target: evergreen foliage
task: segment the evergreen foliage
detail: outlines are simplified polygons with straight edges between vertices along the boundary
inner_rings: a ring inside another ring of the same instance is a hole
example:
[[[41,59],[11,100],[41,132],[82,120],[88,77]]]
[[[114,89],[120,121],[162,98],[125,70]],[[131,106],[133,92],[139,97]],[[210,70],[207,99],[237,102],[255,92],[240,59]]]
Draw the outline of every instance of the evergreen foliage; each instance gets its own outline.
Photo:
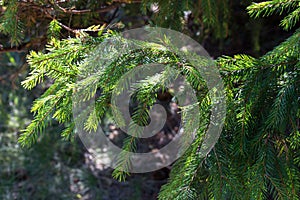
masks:
[[[4,15],[1,19],[0,31],[5,34],[9,35],[11,39],[11,44],[13,45],[17,44],[16,45],[20,44],[22,40],[24,37],[23,26],[24,26],[18,16],[18,11],[17,0],[13,0],[9,1],[5,1],[1,2],[3,4],[1,5],[7,6],[7,10],[4,14]]]
[[[213,29],[215,38],[225,38],[228,33],[229,11],[228,0],[219,1],[203,0],[196,4],[194,1],[184,0],[180,1],[174,0],[143,0],[143,10],[145,13],[148,7],[155,5],[159,8],[154,14],[154,23],[162,27],[171,28],[177,30],[182,30],[184,21],[185,12],[190,11],[194,16],[199,17],[197,23],[201,24],[202,28],[209,29]]]
[[[169,181],[160,192],[159,199],[261,199],[300,199],[300,140],[299,125],[300,111],[299,107],[300,87],[300,29],[296,29],[288,39],[260,58],[255,58],[247,55],[223,56],[218,58],[216,62],[224,81],[227,95],[227,115],[224,129],[218,142],[214,148],[205,158],[200,158],[199,151],[209,118],[209,110],[210,100],[205,96],[198,96],[202,103],[199,112],[206,116],[202,122],[197,134],[197,138],[181,158],[174,164]],[[58,39],[61,25],[54,19],[49,26],[49,42],[45,53],[32,51],[27,58],[32,71],[22,83],[25,89],[32,89],[47,79],[51,79],[53,83],[42,96],[35,101],[31,110],[34,114],[34,119],[19,138],[19,142],[24,146],[32,145],[53,119],[65,125],[65,130],[61,133],[64,138],[69,138],[73,137],[74,123],[72,116],[72,96],[75,91],[76,78],[82,76],[86,65],[86,57],[99,44],[107,38],[118,34],[109,30],[99,33],[98,37],[92,37],[83,31],[75,37],[62,40]],[[145,64],[154,62],[167,63],[170,68],[178,67],[181,74],[185,75],[194,89],[198,91],[205,88],[205,84],[191,64],[170,53],[148,44],[149,48],[122,56],[109,65],[104,65],[100,80],[96,77],[90,77],[82,81],[82,87],[88,87],[90,91],[82,100],[87,101],[96,95],[97,89],[102,91],[101,96],[96,98],[96,113],[91,113],[89,118],[84,123],[87,131],[95,130],[99,121],[110,109],[109,104],[112,92],[122,75],[141,64]],[[250,5],[247,9],[251,17],[268,16],[275,13],[282,15],[288,13],[282,20],[280,25],[287,30],[296,26],[299,19],[300,2],[296,0],[273,0]],[[174,1],[148,1],[160,5],[160,13],[167,14],[157,16],[158,20],[167,19],[161,24],[180,23],[183,10],[192,9],[193,5],[190,1]],[[202,22],[219,30],[227,26],[226,21],[220,25],[219,21],[226,19],[228,10],[216,5],[215,1],[202,1]],[[152,106],[158,89],[162,84],[149,79],[144,84],[140,84],[135,97],[147,106]],[[23,36],[19,34],[18,21],[12,21],[10,25],[4,20],[15,13],[14,1],[10,1],[0,30],[10,34],[12,41],[17,44]],[[148,114],[141,105],[134,113],[133,118],[140,120],[142,124],[147,124]],[[124,150],[135,151],[135,140],[130,138],[124,142]],[[113,177],[124,181],[125,175],[120,168],[114,171]],[[123,166],[128,164],[124,155]],[[162,74],[162,81],[168,81]],[[148,2],[144,0],[143,5],[147,6]],[[138,132],[135,126],[130,127]],[[220,37],[225,33],[219,32]],[[93,66],[92,62],[87,66]]]
[[[286,30],[290,29],[296,25],[296,24],[299,20],[299,16],[300,12],[299,5],[300,2],[297,0],[274,0],[272,1],[267,1],[259,3],[254,3],[247,8],[249,12],[250,16],[257,18],[258,17],[263,16],[263,17],[272,15],[272,14],[276,13],[280,15],[288,13],[288,15],[283,18],[280,25]]]

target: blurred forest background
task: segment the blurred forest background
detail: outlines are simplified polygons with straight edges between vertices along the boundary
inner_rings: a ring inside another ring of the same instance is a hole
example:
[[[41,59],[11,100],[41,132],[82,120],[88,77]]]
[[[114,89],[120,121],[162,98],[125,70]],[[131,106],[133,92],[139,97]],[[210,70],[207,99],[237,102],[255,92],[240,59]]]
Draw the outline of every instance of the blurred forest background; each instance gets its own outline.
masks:
[[[14,37],[14,33],[5,32],[6,27],[2,24],[0,36],[0,174],[0,199],[6,200],[15,199],[94,199],[113,200],[156,199],[161,186],[167,182],[170,169],[165,168],[158,171],[144,174],[135,174],[131,176],[124,182],[119,182],[111,177],[112,170],[96,163],[76,137],[73,141],[62,140],[59,134],[54,133],[61,131],[63,126],[53,123],[32,147],[28,148],[21,148],[17,141],[21,130],[26,128],[32,118],[30,111],[33,100],[49,87],[46,82],[29,91],[24,89],[20,84],[28,74],[29,68],[26,62],[26,55],[32,50],[44,51],[49,37],[48,25],[54,18],[58,19],[61,30],[60,38],[76,37],[76,29],[85,29],[93,25],[104,25],[110,29],[120,31],[131,29],[148,25],[153,26],[157,25],[181,31],[201,43],[213,58],[217,58],[222,55],[230,56],[241,53],[250,55],[258,58],[292,35],[296,28],[286,31],[279,27],[281,17],[275,15],[265,18],[251,19],[246,9],[253,1],[243,0],[214,1],[213,9],[219,14],[215,21],[209,21],[210,18],[201,12],[201,1],[191,1],[193,5],[198,5],[191,10],[177,1],[170,0],[166,7],[159,7],[157,1],[122,0],[99,1],[93,0],[14,0],[10,1],[1,1],[0,12],[1,20],[11,17],[13,26],[14,18],[22,18],[22,24],[17,24],[23,30],[22,35]],[[17,2],[18,6],[16,13],[5,14],[7,7],[13,4],[12,2]],[[107,131],[112,133],[117,130],[111,125],[107,125]],[[180,4],[178,9],[172,4]],[[96,34],[90,30],[89,35]]]

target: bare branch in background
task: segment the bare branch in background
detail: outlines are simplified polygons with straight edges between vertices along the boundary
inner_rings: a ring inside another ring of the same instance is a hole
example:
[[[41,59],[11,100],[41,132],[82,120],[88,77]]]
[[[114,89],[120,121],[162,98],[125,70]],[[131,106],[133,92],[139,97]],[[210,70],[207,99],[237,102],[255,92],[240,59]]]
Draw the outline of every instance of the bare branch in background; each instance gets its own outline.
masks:
[[[90,9],[80,10],[71,9],[67,9],[62,7],[57,3],[55,1],[55,6],[61,10],[59,11],[65,12],[63,13],[74,14],[81,14],[92,13],[92,12],[96,13],[100,13],[109,12],[109,11],[117,8],[118,6],[119,8],[119,4],[115,4],[104,7],[97,10],[94,10],[94,11]]]

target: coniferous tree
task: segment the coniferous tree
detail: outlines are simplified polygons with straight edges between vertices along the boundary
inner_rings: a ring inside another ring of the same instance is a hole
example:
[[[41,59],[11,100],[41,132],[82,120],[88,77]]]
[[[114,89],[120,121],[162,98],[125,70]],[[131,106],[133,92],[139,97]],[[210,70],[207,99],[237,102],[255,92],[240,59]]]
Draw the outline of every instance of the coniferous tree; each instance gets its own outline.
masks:
[[[202,141],[202,137],[206,124],[198,128],[198,138],[178,161],[174,164],[169,181],[160,192],[159,199],[291,199],[299,199],[300,191],[300,144],[299,121],[300,39],[300,30],[296,29],[288,39],[261,57],[257,58],[246,55],[224,56],[217,58],[216,63],[224,81],[226,91],[227,109],[225,125],[219,140],[213,149],[205,158],[201,158],[198,151]],[[53,80],[53,84],[34,103],[32,107],[34,118],[30,125],[25,129],[19,140],[22,145],[32,145],[50,122],[52,118],[65,125],[65,130],[61,133],[64,138],[69,138],[73,136],[74,124],[72,117],[72,98],[77,78],[86,66],[84,61],[87,55],[106,38],[118,35],[115,31],[104,30],[99,25],[75,33],[77,37],[59,40],[58,36],[64,25],[55,19],[52,19],[49,28],[49,39],[46,53],[32,51],[28,56],[28,60],[31,70],[29,75],[22,83],[25,89],[31,89],[49,78]],[[87,100],[93,97],[99,88],[104,92],[97,98],[96,115],[92,113],[85,123],[86,130],[95,130],[100,119],[109,109],[109,102],[113,88],[118,82],[122,75],[141,64],[151,61],[162,60],[174,67],[180,58],[168,55],[168,53],[148,44],[149,50],[135,52],[134,57],[126,55],[110,65],[103,67],[102,78],[85,98]],[[251,17],[264,17],[274,14],[285,15],[280,24],[286,30],[295,28],[299,20],[300,1],[293,0],[273,0],[259,3],[253,3],[246,9]],[[203,1],[201,5],[203,22],[212,27],[220,36],[225,35],[219,31],[227,24],[217,22],[227,17],[226,11],[222,12],[220,7],[216,6],[216,1]],[[11,35],[12,43],[19,44],[23,37],[22,32],[22,24],[18,19],[9,22],[10,17],[16,14],[17,1],[9,1],[2,23],[1,30]],[[172,4],[165,5],[165,1],[150,1],[159,4],[160,14],[164,13],[168,20],[160,22],[165,26],[172,22],[179,22],[183,15],[181,11],[192,8],[194,4],[189,1],[170,1]],[[194,89],[204,87],[202,79],[195,75],[195,68],[188,62],[181,60],[180,71],[191,82]],[[144,103],[150,107],[153,102],[153,92],[162,85],[158,82],[150,82],[141,86],[140,91],[136,97],[142,100],[148,94]],[[141,109],[136,111],[137,117],[146,123],[147,113]],[[116,169],[113,175],[122,181],[126,174]],[[91,78],[81,84],[87,87],[96,80]],[[93,37],[85,33],[89,31],[97,31],[99,36]],[[132,143],[128,142],[124,146],[130,150],[134,150]],[[163,15],[158,15],[156,20],[160,21]],[[145,53],[150,56],[149,60],[145,59]],[[202,113],[207,117],[207,108]],[[146,0],[142,5],[147,6]]]

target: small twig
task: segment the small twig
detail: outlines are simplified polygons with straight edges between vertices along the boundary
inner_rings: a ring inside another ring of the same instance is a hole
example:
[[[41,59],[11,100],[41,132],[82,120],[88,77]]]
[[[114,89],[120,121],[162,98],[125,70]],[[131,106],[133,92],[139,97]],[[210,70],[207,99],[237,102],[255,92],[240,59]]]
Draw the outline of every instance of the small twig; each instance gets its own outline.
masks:
[[[99,10],[94,10],[94,11],[90,9],[83,10],[67,9],[62,7],[58,4],[56,2],[54,3],[56,7],[60,9],[62,12],[70,14],[84,14],[93,12],[96,13],[102,13],[107,12],[116,8],[119,7],[119,4],[114,4],[103,8],[97,9]]]
[[[0,55],[1,53],[14,52],[19,52],[19,53],[23,52],[27,52],[27,49],[23,48],[19,49],[21,48],[14,47],[12,48],[8,48],[0,49]]]
[[[60,26],[61,26],[68,31],[73,32],[71,33],[77,34],[81,32],[98,32],[104,30],[102,29],[97,29],[93,30],[89,29],[73,29],[65,25],[60,22],[58,22]],[[106,25],[105,23],[104,25]]]
[[[95,30],[85,29],[73,29],[70,27],[60,22],[58,22],[60,26],[67,30],[68,31],[74,33],[75,35],[83,31],[86,32],[93,32],[102,31],[99,29]],[[46,18],[53,19],[51,20],[55,19],[55,17],[51,15],[50,11],[54,8],[46,9],[42,8],[36,5],[31,4],[31,5],[26,4],[28,5],[25,6],[30,6],[30,7],[34,6],[33,8],[41,10],[44,14],[45,14]],[[65,9],[59,6],[56,1],[55,5],[60,9],[64,11],[64,13],[77,14],[79,14],[73,12],[75,10],[71,10]],[[96,11],[86,10],[82,10],[82,11],[87,12],[98,12]],[[116,7],[117,9],[118,5],[113,5],[115,9]],[[107,7],[107,8],[108,9],[112,9],[112,5],[111,7]],[[102,11],[105,12],[104,9],[106,9],[106,8],[103,8]],[[72,12],[68,12],[71,11],[73,11]]]
[[[78,34],[79,30],[76,30],[69,27],[65,25],[60,22],[58,22],[59,25],[68,31],[76,34],[77,32]]]
[[[127,4],[132,3],[140,3],[143,1],[141,0],[113,0],[113,2],[118,3],[129,3]]]

